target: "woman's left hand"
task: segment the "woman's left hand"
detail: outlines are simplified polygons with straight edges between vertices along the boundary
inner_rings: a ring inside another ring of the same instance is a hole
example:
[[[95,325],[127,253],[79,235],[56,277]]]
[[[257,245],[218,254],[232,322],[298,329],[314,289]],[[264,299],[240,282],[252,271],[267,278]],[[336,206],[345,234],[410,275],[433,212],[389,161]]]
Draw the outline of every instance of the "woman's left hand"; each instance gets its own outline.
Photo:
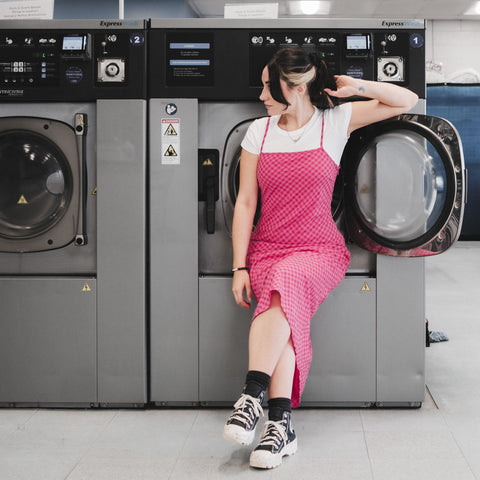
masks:
[[[250,278],[248,270],[241,270],[239,271],[235,271],[233,275],[232,287],[232,291],[235,298],[236,303],[243,308],[250,309],[252,297],[252,292]],[[248,301],[245,301],[243,294],[245,290],[246,296]]]
[[[346,75],[336,75],[335,77],[337,88],[337,90],[332,90],[328,88],[324,89],[327,94],[333,97],[342,98],[346,98],[351,97],[357,95],[363,95],[362,88],[357,79],[351,77]]]

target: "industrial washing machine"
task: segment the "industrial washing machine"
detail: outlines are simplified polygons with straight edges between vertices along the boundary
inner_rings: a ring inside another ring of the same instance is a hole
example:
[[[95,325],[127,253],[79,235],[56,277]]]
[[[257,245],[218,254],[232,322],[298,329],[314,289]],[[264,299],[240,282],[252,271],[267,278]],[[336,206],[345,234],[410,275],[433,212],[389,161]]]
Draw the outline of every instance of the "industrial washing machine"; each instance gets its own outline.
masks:
[[[425,396],[425,285],[424,256],[441,253],[458,238],[465,200],[463,159],[460,140],[453,126],[446,120],[425,116],[425,26],[423,21],[339,20],[261,20],[241,21],[217,19],[167,20],[151,20],[149,61],[151,306],[151,400],[158,404],[231,405],[240,393],[247,368],[248,333],[252,312],[236,306],[231,290],[232,247],[231,228],[239,174],[240,143],[251,121],[267,114],[260,100],[262,69],[276,49],[295,44],[321,53],[332,73],[400,84],[416,92],[420,99],[414,111],[354,132],[345,148],[331,209],[351,253],[351,263],[345,279],[323,303],[311,323],[313,358],[301,405],[324,406],[420,406]]]
[[[0,329],[0,406],[82,406],[143,405],[146,401],[146,302],[145,298],[146,164],[146,22],[142,20],[120,21],[94,20],[82,21],[55,20],[51,21],[0,21],[0,54]]]

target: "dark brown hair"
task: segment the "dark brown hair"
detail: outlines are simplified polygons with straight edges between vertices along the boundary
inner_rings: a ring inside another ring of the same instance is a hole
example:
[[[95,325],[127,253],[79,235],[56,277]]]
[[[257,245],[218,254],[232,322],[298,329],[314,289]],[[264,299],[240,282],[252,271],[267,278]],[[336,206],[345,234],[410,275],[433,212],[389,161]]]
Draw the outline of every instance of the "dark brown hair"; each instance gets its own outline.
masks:
[[[338,99],[334,97],[330,97],[324,90],[325,88],[336,89],[336,83],[334,77],[329,71],[325,63],[315,51],[309,52],[300,47],[289,47],[278,50],[267,64],[269,74],[270,92],[274,100],[288,107],[289,105],[282,92],[281,88],[280,79],[284,80],[290,89],[301,84],[306,83],[311,103],[321,109],[330,108],[338,104]]]

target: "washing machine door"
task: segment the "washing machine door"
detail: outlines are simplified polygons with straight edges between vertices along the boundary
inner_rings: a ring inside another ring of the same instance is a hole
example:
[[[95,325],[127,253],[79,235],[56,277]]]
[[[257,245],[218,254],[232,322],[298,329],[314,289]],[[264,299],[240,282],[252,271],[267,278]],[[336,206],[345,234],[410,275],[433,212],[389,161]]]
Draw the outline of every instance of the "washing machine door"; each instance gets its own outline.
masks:
[[[447,249],[457,240],[460,233],[465,200],[465,174],[461,141],[456,129],[446,119],[416,114],[406,114],[353,131],[345,150],[341,162],[345,180],[345,203],[346,225],[349,238],[367,250],[387,255],[413,257],[432,255],[441,253]]]
[[[77,230],[79,210],[79,163],[76,135],[72,127],[62,122],[48,119],[25,117],[2,117],[0,121],[0,252],[27,252],[49,250],[59,248],[73,241]]]

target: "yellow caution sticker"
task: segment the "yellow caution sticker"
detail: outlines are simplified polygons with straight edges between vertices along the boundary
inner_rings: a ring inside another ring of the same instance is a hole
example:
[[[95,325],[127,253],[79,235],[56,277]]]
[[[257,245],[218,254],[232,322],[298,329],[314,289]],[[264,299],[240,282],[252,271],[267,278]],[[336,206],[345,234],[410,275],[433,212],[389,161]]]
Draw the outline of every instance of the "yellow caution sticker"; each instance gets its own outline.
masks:
[[[85,282],[84,286],[83,284],[82,292],[91,292],[91,288],[88,283],[89,282]]]
[[[83,127],[84,125],[84,118],[83,114],[76,114],[76,121],[77,121],[79,125]]]
[[[165,135],[170,136],[174,136],[178,135],[177,132],[172,124],[170,123],[167,128],[164,134]]]
[[[91,194],[92,195],[97,195],[97,187],[95,187]]]
[[[370,292],[371,290],[371,289],[367,282],[364,282],[364,283],[361,289],[361,292]]]
[[[368,185],[364,184],[360,189],[360,193],[363,194],[369,194],[371,193],[370,189]]]
[[[177,153],[172,145],[170,144],[166,151],[165,150],[164,156],[177,156]]]
[[[202,166],[212,166],[214,165],[210,158],[207,158],[202,164]]]
[[[21,205],[25,205],[29,203],[24,195],[22,194],[19,199],[17,203],[17,204]]]
[[[176,118],[162,118],[161,121],[163,136],[179,136],[180,134],[180,119]]]

